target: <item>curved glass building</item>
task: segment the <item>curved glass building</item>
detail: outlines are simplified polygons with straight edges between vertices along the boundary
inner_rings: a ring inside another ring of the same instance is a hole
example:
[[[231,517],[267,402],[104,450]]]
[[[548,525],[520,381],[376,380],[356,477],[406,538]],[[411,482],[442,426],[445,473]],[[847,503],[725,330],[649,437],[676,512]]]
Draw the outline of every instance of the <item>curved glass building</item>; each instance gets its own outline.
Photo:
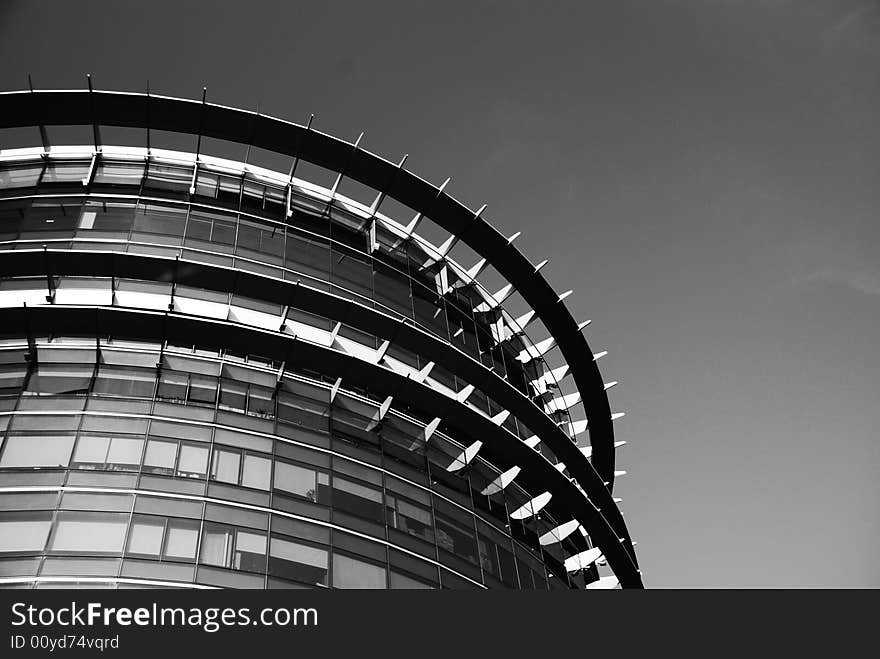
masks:
[[[88,89],[81,91],[26,91],[0,94],[1,134],[29,135],[31,147],[0,150],[0,585],[5,587],[492,588],[528,589],[642,587],[633,544],[612,494],[615,475],[614,419],[596,360],[578,324],[535,265],[487,220],[405,168],[310,127],[202,101]],[[231,144],[242,154],[234,160],[211,151]],[[85,138],[77,144],[55,142],[72,129]],[[257,166],[257,154],[269,154],[283,166]]]

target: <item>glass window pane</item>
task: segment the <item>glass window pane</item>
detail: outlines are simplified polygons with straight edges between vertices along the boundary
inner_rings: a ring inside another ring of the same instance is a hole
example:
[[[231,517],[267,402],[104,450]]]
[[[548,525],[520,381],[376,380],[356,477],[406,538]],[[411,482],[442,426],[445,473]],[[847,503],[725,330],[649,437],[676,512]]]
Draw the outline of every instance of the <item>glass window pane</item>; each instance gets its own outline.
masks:
[[[19,517],[0,520],[0,552],[18,552],[43,551],[51,524],[49,518]]]
[[[151,439],[148,441],[144,463],[144,470],[153,473],[160,473],[171,474],[173,470],[177,452],[177,442]]]
[[[334,507],[356,515],[377,521],[383,522],[385,517],[381,492],[369,487],[341,479],[334,476],[333,481],[333,503]]]
[[[477,560],[476,544],[473,530],[464,524],[467,523],[444,515],[436,514],[437,543],[440,548],[476,564]]]
[[[237,531],[236,546],[234,561],[234,568],[243,570],[263,572],[265,569],[265,561],[267,545],[266,537],[264,534],[242,531]]]
[[[398,498],[387,496],[388,525],[430,542],[434,540],[433,528],[430,511]]]
[[[200,557],[200,562],[205,564],[225,567],[229,567],[232,541],[232,530],[226,528],[214,526],[206,526],[203,534]]]
[[[74,436],[13,436],[7,437],[0,460],[0,467],[50,467],[67,466],[73,446]]]
[[[430,585],[393,571],[390,574],[391,589],[431,589],[434,588]]]
[[[158,557],[161,550],[164,528],[164,520],[159,518],[135,518],[132,522],[130,531],[127,551],[130,553],[140,554]]]
[[[339,554],[333,554],[333,586],[342,589],[386,589],[386,572],[385,568]]]
[[[244,412],[246,405],[246,385],[228,380],[221,380],[221,395],[219,405],[221,409],[225,409],[233,411]]]
[[[497,547],[495,543],[485,538],[481,535],[478,540],[480,559],[480,563],[484,571],[496,576],[497,577],[501,576],[497,553]]]
[[[145,185],[146,188],[153,188],[183,193],[188,191],[192,176],[192,167],[160,164],[155,162],[150,162]]]
[[[78,394],[87,392],[91,382],[93,368],[89,366],[48,364],[39,366],[28,380],[27,391],[32,393],[51,394]]]
[[[279,461],[275,465],[275,479],[274,484],[276,488],[317,502],[318,496],[315,470],[310,469]]]
[[[213,458],[212,471],[212,480],[216,480],[222,482],[237,484],[239,475],[240,453],[236,451],[230,451],[219,449],[215,449]]]
[[[144,440],[139,438],[133,438],[115,437],[111,441],[107,457],[107,463],[119,467],[136,468],[140,463]]]
[[[244,458],[241,483],[243,486],[267,490],[269,489],[271,470],[271,460],[253,455],[245,454]]]
[[[186,374],[166,370],[162,372],[159,383],[157,397],[167,400],[184,401],[186,397],[187,385],[188,378]]]
[[[41,183],[50,183],[73,182],[80,183],[88,173],[90,162],[50,162],[47,167],[42,179]]]
[[[94,181],[98,184],[119,185],[139,185],[143,176],[145,166],[141,163],[113,162],[106,162],[99,165],[96,172]]]
[[[169,519],[168,528],[166,535],[165,558],[175,560],[195,560],[198,538],[198,522],[189,522],[181,520]]]
[[[93,393],[99,393],[130,397],[152,397],[155,379],[155,370],[132,368],[118,368],[102,366],[100,370],[93,389]]]
[[[81,464],[102,465],[105,463],[110,443],[110,437],[82,436],[77,441],[73,462]]]
[[[270,546],[269,571],[272,575],[305,583],[327,585],[328,559],[328,553],[326,549],[314,547],[272,536]]]
[[[181,444],[177,475],[189,478],[204,478],[206,473],[207,467],[208,449],[206,446],[185,444]]]
[[[126,531],[127,517],[101,513],[100,516],[86,515],[72,515],[59,518],[51,540],[51,549],[58,551],[78,551],[92,553],[104,552],[113,553],[122,551]]]
[[[217,378],[208,376],[201,376],[193,375],[190,379],[190,386],[189,397],[190,401],[202,404],[213,406],[216,399],[217,383]]]
[[[26,187],[35,186],[43,169],[43,163],[25,166],[23,165],[14,165],[0,170],[0,188]]]

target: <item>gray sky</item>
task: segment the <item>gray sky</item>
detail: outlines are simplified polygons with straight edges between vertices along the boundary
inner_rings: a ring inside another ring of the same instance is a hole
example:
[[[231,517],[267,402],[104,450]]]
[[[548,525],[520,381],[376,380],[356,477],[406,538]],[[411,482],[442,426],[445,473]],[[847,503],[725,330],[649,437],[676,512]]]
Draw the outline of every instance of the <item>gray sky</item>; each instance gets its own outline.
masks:
[[[557,290],[575,289],[567,303],[577,319],[593,318],[587,337],[594,349],[611,351],[600,364],[605,379],[622,381],[611,393],[612,408],[629,413],[616,424],[618,439],[628,440],[618,459],[629,472],[616,486],[648,587],[880,586],[877,546],[880,535],[880,444],[875,437],[880,399],[880,269],[878,265],[880,189],[880,4],[875,0],[713,0],[693,1],[366,3],[238,3],[116,2],[0,4],[0,89],[24,89],[30,71],[38,88],[82,88],[90,71],[98,88],[141,90],[149,77],[154,92],[197,98],[206,84],[209,99],[303,122],[314,111],[317,128],[352,140],[364,129],[363,147],[394,160],[409,152],[408,168],[436,184],[452,176],[448,191],[473,208],[488,203],[487,216],[504,232],[524,231],[517,245],[536,262],[550,257],[545,273]]]

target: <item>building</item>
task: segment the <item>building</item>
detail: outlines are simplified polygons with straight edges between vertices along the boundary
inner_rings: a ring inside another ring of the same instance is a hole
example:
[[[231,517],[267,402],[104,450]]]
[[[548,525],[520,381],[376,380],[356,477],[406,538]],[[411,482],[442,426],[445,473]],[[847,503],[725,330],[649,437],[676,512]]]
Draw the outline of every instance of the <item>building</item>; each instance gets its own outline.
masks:
[[[579,325],[534,264],[484,218],[404,167],[316,130],[244,110],[147,94],[95,91],[25,91],[0,94],[2,134],[33,135],[33,146],[0,151],[0,584],[9,587],[94,587],[571,588],[642,587],[633,544],[612,494],[615,472],[614,418],[596,362]],[[211,155],[212,146],[234,143],[245,163]],[[253,163],[263,151],[285,159],[280,172]],[[87,139],[71,145],[53,139],[73,126]],[[160,148],[172,133],[188,148]],[[504,282],[499,292],[487,290],[489,280]]]

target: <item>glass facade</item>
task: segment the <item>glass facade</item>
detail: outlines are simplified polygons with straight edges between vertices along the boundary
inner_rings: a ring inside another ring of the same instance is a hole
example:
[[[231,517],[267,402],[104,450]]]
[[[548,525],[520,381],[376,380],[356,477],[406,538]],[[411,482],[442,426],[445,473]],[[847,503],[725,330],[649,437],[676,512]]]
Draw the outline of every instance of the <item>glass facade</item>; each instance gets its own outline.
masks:
[[[31,344],[8,341],[0,347],[6,382],[0,400],[0,512],[0,575],[17,576],[25,558],[38,576],[71,574],[188,583],[251,587],[331,586],[341,588],[467,587],[496,586],[531,588],[570,586],[564,571],[548,572],[545,560],[559,562],[561,549],[541,548],[536,538],[555,524],[550,516],[525,524],[507,515],[531,496],[514,485],[490,497],[480,494],[483,484],[498,477],[498,470],[478,456],[466,473],[451,475],[447,470],[463,446],[438,432],[429,446],[417,421],[392,411],[380,428],[370,429],[375,403],[340,388],[331,404],[328,384],[286,371],[274,391],[257,389],[258,405],[249,404],[257,381],[277,373],[276,365],[192,348],[99,340],[65,337],[38,337]]]
[[[43,334],[26,329],[0,338],[0,585],[15,587],[63,586],[413,589],[418,588],[581,588],[597,577],[596,566],[568,573],[564,560],[591,546],[586,530],[552,543],[539,540],[571,517],[553,506],[522,520],[510,516],[543,491],[511,481],[486,453],[466,452],[483,438],[432,423],[433,416],[412,405],[399,405],[382,387],[291,365],[254,347],[247,351],[219,348],[196,331],[183,345],[159,333],[150,340],[98,333]],[[534,386],[537,381],[556,383],[541,356],[527,356],[532,344],[508,314],[477,283],[426,243],[406,235],[353,202],[294,179],[192,162],[172,155],[137,157],[117,153],[45,158],[27,151],[0,159],[0,251],[44,253],[42,272],[6,272],[0,279],[0,311],[41,306],[62,310],[88,307],[180,315],[203,321],[230,323],[343,352],[366,363],[380,363],[494,420],[515,441],[530,440],[535,433],[491,396],[484,386],[355,320],[347,322],[317,309],[237,288],[235,272],[248,272],[309,290],[406,322],[485,366],[563,428],[571,421],[568,411],[548,405],[556,394]],[[114,254],[135,254],[151,265],[118,274],[88,273],[79,265]],[[187,263],[212,266],[215,278],[187,280]],[[556,461],[549,447],[538,441],[536,459]],[[52,258],[64,252],[78,257],[54,268]]]

